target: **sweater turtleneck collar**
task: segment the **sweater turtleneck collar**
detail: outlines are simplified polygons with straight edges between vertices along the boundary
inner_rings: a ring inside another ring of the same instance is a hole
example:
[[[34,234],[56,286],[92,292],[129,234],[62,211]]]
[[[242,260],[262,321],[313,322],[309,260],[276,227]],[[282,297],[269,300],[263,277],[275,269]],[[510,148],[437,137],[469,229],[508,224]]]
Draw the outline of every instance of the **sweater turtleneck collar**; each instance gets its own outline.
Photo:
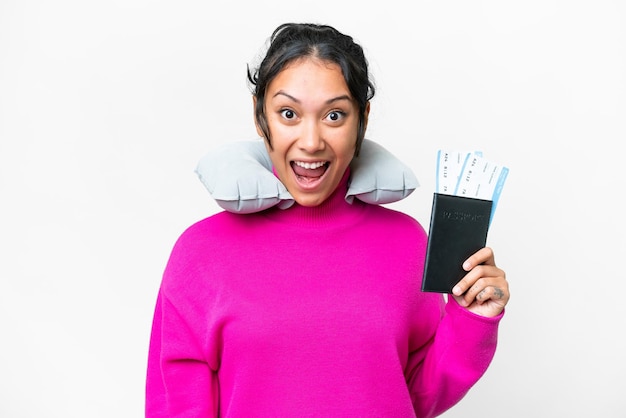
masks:
[[[291,207],[284,209],[280,209],[275,207],[264,212],[268,218],[281,222],[286,222],[304,227],[342,226],[358,221],[366,204],[354,198],[353,203],[348,203],[345,199],[348,189],[350,174],[349,167],[344,174],[339,184],[336,189],[324,202],[319,205],[311,207],[300,206],[296,201]]]

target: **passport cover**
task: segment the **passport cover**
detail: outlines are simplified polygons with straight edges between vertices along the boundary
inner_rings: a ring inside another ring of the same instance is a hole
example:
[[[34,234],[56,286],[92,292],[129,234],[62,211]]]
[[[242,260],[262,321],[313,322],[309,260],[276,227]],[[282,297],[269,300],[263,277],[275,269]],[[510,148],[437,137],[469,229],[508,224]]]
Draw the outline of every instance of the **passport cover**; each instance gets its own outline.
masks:
[[[487,236],[493,201],[435,193],[433,199],[429,233],[422,285],[422,291],[430,292],[451,293],[453,287],[467,273],[462,267],[462,263],[471,255],[486,245]]]

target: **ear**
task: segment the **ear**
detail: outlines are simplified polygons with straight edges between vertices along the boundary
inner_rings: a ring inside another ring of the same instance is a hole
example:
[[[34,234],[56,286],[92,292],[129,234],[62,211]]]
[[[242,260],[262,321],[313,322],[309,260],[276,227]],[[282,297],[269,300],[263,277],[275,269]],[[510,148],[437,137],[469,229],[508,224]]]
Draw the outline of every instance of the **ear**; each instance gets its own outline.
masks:
[[[369,119],[370,107],[370,101],[368,101],[366,105],[365,111],[364,114],[364,131],[366,132],[368,124]]]
[[[367,129],[369,120],[370,108],[370,101],[367,101],[366,104],[363,114],[362,121],[363,122],[359,121],[359,125],[360,124],[362,123],[363,131],[363,136],[365,137],[367,133]],[[358,157],[359,154],[362,147],[362,142],[363,142],[365,138],[363,138],[361,144],[358,145],[360,146],[355,146],[354,155],[354,157]]]
[[[252,97],[253,101],[253,117],[255,126],[258,136],[264,138],[264,135],[258,124],[257,118],[256,115],[256,111],[257,97],[253,95]]]

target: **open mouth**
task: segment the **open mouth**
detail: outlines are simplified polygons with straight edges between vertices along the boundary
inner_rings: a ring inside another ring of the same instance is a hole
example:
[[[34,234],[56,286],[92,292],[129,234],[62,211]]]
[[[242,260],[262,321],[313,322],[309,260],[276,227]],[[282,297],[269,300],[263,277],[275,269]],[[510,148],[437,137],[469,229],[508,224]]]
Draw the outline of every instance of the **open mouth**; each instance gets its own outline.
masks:
[[[322,177],[325,173],[329,167],[330,163],[326,161],[307,162],[301,161],[292,161],[291,166],[299,182],[306,184],[314,183]]]

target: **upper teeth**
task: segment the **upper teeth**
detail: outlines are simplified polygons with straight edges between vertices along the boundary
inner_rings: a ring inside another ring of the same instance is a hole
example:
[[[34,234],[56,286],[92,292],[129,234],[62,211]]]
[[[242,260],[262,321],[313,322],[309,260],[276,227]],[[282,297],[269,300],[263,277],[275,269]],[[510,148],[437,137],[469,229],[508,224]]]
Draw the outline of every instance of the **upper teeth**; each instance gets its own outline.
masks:
[[[311,163],[299,161],[296,161],[295,164],[306,169],[315,169],[321,167],[326,163],[323,162],[315,162]]]

